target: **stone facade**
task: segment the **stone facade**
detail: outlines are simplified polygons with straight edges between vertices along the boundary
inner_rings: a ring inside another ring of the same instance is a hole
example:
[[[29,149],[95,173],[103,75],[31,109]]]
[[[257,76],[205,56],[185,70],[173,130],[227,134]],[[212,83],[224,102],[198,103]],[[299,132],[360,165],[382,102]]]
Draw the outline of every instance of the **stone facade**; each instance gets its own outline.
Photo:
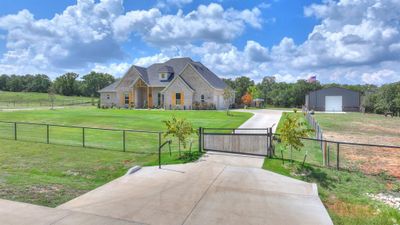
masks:
[[[214,74],[198,62],[194,62],[188,58],[182,58],[180,59],[173,59],[168,61],[163,64],[155,64],[146,69],[140,67],[132,66],[121,80],[99,91],[101,95],[100,100],[102,106],[145,108],[186,109],[184,110],[192,109],[194,104],[200,104],[212,106],[218,109],[222,109],[226,108],[223,96],[224,90],[227,86]],[[159,73],[165,73],[166,67],[170,70],[168,75],[170,79],[161,79]],[[159,72],[155,74],[153,66],[161,66],[165,64]],[[180,70],[179,74],[174,73]]]

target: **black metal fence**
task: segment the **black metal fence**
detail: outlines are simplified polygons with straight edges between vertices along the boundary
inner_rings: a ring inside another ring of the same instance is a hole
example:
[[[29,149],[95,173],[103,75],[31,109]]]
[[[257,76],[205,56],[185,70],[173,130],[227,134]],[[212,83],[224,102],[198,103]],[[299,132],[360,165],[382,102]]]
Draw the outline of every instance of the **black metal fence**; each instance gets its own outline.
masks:
[[[22,101],[18,100],[8,101],[0,101],[0,109],[12,109],[22,108],[43,107],[48,107],[55,106],[53,107],[68,106],[91,105],[93,104],[93,101],[84,99],[78,99],[74,100],[57,100],[52,103],[50,100],[30,101]]]
[[[158,131],[133,130],[125,129],[117,129],[101,128],[77,126],[61,125],[37,123],[0,121],[0,138],[16,140],[65,145],[114,150],[126,152],[149,153],[156,153],[162,139],[162,132]]]
[[[299,150],[294,150],[291,152],[279,142],[279,134],[274,134],[275,157],[281,158],[287,160],[293,159],[294,161],[303,162],[314,165],[334,168],[337,169],[344,169],[352,171],[359,171],[368,174],[374,174],[385,173],[400,178],[400,146],[371,144],[363,143],[345,142],[319,139],[313,138],[302,138],[302,140],[304,147]]]
[[[309,112],[305,112],[305,117],[307,121],[310,125],[315,131],[315,138],[318,139],[323,139],[323,131],[319,124],[316,120]],[[322,149],[322,146],[321,147]]]

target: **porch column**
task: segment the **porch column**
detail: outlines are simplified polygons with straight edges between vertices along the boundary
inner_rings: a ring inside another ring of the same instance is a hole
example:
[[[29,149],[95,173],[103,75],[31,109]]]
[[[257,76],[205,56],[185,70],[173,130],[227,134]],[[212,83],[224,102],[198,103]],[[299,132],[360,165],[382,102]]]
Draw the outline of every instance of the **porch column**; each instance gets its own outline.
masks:
[[[135,88],[134,90],[135,94],[135,108],[139,108],[140,105],[138,104],[140,104],[140,100],[139,99],[140,95],[139,90],[140,92],[139,88]]]

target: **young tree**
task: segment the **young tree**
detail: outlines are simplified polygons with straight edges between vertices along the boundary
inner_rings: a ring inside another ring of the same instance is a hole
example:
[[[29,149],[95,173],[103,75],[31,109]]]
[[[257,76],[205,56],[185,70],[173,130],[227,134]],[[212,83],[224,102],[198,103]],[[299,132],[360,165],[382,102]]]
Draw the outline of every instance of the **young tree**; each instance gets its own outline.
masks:
[[[184,148],[186,148],[187,140],[192,134],[197,132],[193,129],[193,128],[192,124],[184,118],[179,118],[179,119],[174,116],[173,116],[171,120],[166,121],[162,121],[166,124],[167,131],[164,135],[164,137],[172,136],[178,139],[178,143],[179,155],[181,155],[181,144],[182,142]]]
[[[242,96],[241,101],[242,99],[243,104],[247,105],[245,106],[250,106],[253,98],[252,97],[250,93],[246,92],[246,94]]]
[[[228,117],[230,115],[229,110],[230,106],[234,100],[235,93],[234,92],[231,88],[227,87],[224,90],[223,96],[225,105],[226,105],[227,109],[227,113]]]
[[[54,104],[56,97],[56,93],[53,85],[51,85],[48,89],[48,93],[49,99],[51,106],[51,110],[55,109],[54,108]]]
[[[299,151],[304,145],[302,141],[301,140],[302,137],[305,137],[314,130],[307,128],[307,127],[304,122],[300,122],[297,116],[292,116],[289,114],[287,114],[282,127],[279,131],[280,135],[280,139],[282,143],[285,147],[286,148],[290,147],[290,155],[291,161],[293,164],[293,159],[292,154],[294,149]],[[307,156],[307,151],[306,154]]]

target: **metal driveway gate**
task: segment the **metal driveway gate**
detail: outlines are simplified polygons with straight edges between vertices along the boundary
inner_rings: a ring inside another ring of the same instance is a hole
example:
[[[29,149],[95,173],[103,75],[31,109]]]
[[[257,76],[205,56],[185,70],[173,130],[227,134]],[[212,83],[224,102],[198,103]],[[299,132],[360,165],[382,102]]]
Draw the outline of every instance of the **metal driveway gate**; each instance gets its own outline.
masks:
[[[201,136],[202,148],[206,151],[213,151],[222,152],[251,155],[270,156],[272,153],[272,128],[260,128],[256,129],[238,128],[234,129],[222,128],[200,128],[201,132]]]

